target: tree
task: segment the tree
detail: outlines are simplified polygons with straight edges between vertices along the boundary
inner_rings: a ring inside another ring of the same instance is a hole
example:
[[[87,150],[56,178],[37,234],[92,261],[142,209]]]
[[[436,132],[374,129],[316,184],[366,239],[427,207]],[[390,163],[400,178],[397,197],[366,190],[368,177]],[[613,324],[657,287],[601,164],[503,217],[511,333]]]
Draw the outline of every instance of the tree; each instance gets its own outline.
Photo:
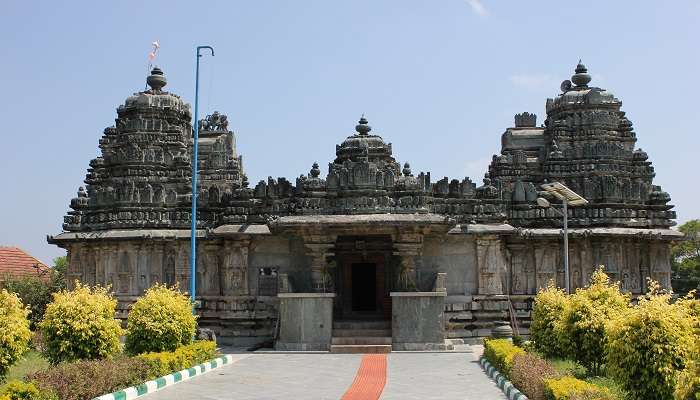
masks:
[[[54,267],[49,270],[49,279],[45,280],[38,276],[31,276],[31,275],[6,279],[3,285],[5,289],[18,295],[22,302],[29,308],[30,312],[29,317],[32,331],[36,329],[37,325],[43,317],[46,307],[52,300],[52,294],[65,289],[65,272],[67,264],[67,258],[64,256],[53,258]]]
[[[685,234],[685,240],[676,243],[671,247],[673,278],[672,283],[674,290],[679,293],[684,294],[694,289],[700,289],[700,219],[694,219],[683,224],[679,227],[679,231]]]

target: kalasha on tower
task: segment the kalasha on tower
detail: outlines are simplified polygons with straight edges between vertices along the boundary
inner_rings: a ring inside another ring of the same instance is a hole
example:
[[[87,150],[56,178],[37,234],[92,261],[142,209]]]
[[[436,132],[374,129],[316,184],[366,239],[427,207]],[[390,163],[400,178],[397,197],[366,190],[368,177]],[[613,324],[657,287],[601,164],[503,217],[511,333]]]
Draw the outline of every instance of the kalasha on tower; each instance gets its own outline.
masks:
[[[266,178],[250,188],[227,116],[215,111],[200,121],[196,277],[200,324],[214,329],[224,343],[253,344],[274,339],[277,349],[350,351],[356,337],[376,336],[366,344],[399,350],[449,348],[449,339],[489,336],[492,328],[515,314],[518,333],[526,335],[533,295],[550,281],[565,287],[561,202],[542,190],[542,184],[560,182],[589,201],[586,205],[568,208],[570,287],[584,287],[599,265],[629,293],[643,293],[649,277],[670,288],[669,245],[681,235],[672,229],[675,217],[669,195],[653,182],[654,170],[645,151],[635,147],[637,136],[614,94],[592,85],[586,66],[579,62],[570,81],[565,79],[556,98],[547,100],[545,124],[538,127],[535,114],[521,112],[501,136],[501,152],[494,157],[479,187],[470,178],[432,180],[430,172],[415,172],[409,162],[397,160],[389,144],[362,117],[354,130],[337,148],[325,172],[316,161],[310,160],[311,169],[294,180]],[[99,144],[102,155],[91,161],[87,176],[64,221],[63,232],[47,240],[69,251],[68,279],[94,284],[110,284],[120,300],[120,317],[125,317],[130,303],[157,281],[189,287],[192,127],[190,106],[176,95],[163,91],[166,81],[162,71],[155,67],[147,80],[150,89],[132,95],[117,110],[116,126],[106,128]],[[536,201],[543,196],[554,206],[542,209]]]

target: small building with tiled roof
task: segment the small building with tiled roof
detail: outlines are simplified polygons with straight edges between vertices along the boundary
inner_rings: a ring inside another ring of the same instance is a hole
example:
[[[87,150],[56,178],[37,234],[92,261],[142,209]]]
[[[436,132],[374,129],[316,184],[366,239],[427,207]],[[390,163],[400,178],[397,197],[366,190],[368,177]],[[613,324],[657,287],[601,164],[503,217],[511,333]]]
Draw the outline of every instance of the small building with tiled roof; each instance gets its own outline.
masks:
[[[16,278],[28,276],[34,276],[46,280],[49,275],[49,267],[42,262],[18,247],[12,246],[0,246],[0,283],[9,278]]]

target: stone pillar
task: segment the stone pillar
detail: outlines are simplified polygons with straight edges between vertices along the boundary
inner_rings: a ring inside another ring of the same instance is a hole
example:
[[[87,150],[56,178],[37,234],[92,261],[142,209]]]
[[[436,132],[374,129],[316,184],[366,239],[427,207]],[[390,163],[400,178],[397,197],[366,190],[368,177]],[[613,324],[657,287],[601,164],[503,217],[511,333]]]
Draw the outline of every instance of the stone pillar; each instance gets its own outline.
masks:
[[[334,291],[332,277],[331,273],[328,269],[327,257],[335,255],[332,251],[335,245],[335,236],[304,236],[304,244],[307,250],[307,254],[312,258],[311,265],[312,289],[318,293]]]
[[[393,255],[399,257],[399,269],[397,275],[397,290],[402,291],[417,291],[418,287],[415,258],[422,254],[423,243],[423,239],[422,235],[417,234],[413,235],[399,235],[395,238]]]

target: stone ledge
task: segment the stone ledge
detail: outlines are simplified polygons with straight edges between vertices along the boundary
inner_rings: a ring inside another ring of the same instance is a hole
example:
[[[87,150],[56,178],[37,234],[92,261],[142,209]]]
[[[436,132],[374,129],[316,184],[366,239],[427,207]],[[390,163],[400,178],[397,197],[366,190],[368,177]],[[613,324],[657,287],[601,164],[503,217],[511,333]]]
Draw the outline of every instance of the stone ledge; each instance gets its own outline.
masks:
[[[443,291],[441,292],[391,292],[390,295],[392,297],[446,297],[447,293]]]
[[[332,298],[336,297],[336,293],[280,293],[276,296],[279,298]]]

